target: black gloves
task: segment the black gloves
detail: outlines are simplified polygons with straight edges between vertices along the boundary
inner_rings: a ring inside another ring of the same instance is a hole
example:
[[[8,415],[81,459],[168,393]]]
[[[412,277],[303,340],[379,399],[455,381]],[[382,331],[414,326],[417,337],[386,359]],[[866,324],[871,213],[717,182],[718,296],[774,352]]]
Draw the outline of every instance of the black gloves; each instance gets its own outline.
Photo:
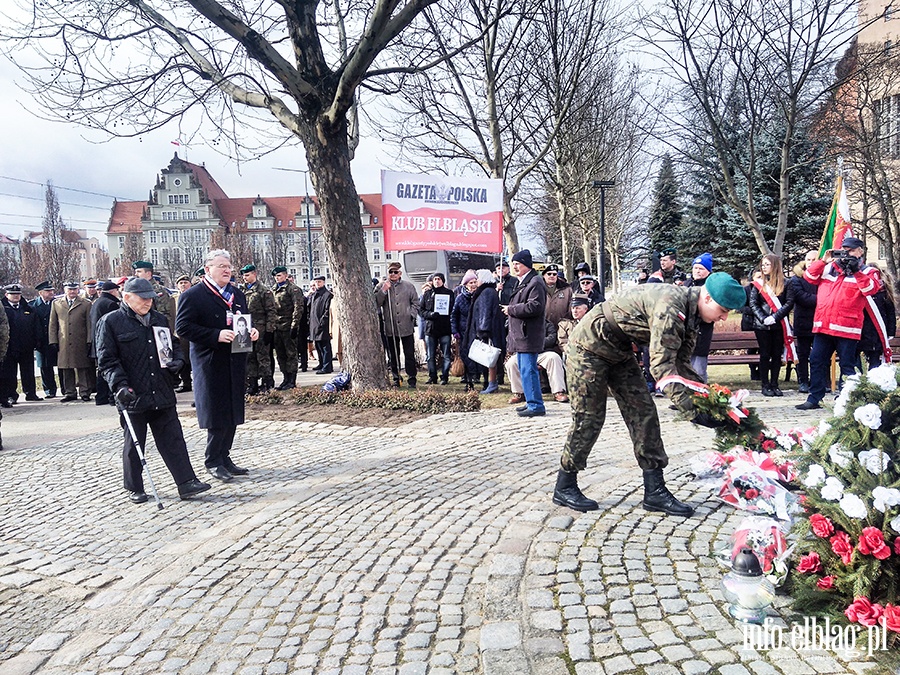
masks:
[[[714,418],[707,413],[700,412],[691,421],[692,423],[709,428],[717,428],[725,426],[725,422]]]
[[[490,341],[491,335],[490,331],[477,331],[476,334],[477,339],[481,341],[486,343]]]
[[[263,339],[265,346],[271,346],[274,342],[274,332],[265,332]]]
[[[129,387],[122,387],[115,393],[114,397],[117,403],[124,408],[127,408],[134,404],[137,400],[137,396],[133,389]]]
[[[860,259],[851,255],[845,258],[842,266],[845,276],[852,276],[859,271],[860,267]]]
[[[173,375],[177,375],[181,370],[184,366],[184,361],[179,359],[171,361],[166,367],[166,369],[169,373]]]

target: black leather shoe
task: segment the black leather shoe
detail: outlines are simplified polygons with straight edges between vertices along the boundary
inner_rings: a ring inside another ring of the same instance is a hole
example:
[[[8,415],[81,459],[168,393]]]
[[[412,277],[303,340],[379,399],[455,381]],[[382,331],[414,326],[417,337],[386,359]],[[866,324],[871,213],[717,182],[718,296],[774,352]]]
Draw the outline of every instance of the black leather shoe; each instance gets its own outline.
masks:
[[[61,398],[60,401],[62,403],[74,401],[77,399],[77,396],[71,395],[66,395]]]
[[[49,392],[45,392],[45,399],[52,399],[56,397],[56,392],[51,393]]]
[[[524,417],[529,418],[534,417],[545,416],[546,414],[545,410],[534,410],[526,408],[526,409],[517,413],[519,417]]]
[[[822,407],[818,403],[808,400],[803,403],[795,406],[796,409],[801,410],[808,410],[819,409]]]
[[[210,485],[202,482],[195,478],[178,486],[179,497],[184,500],[211,489]]]
[[[8,399],[6,399],[1,402],[0,403],[0,407],[5,408],[13,408],[13,403]]]
[[[778,387],[774,385],[771,389],[772,395],[776,397],[783,397],[784,395],[783,391]]]
[[[689,517],[694,513],[693,507],[678,500],[668,490],[665,485],[662,469],[643,471],[645,492],[642,505],[644,509],[650,511],[663,512],[669,515]]]
[[[85,395],[83,395],[82,394],[81,399],[83,402],[90,402],[91,400],[91,395],[89,394]]]
[[[27,401],[39,401],[43,400],[43,399],[35,394],[30,394],[26,395],[24,400]]]
[[[599,509],[599,505],[596,501],[588,499],[581,491],[577,484],[577,472],[567,472],[559,469],[557,481],[552,500],[554,504],[567,507],[580,512],[585,512]]]
[[[761,391],[762,396],[766,397],[770,397],[774,396],[774,394],[772,389],[769,385],[766,385],[762,386]]]
[[[516,407],[515,409],[517,412],[521,412],[528,409],[528,408],[527,404]]]
[[[233,475],[222,466],[216,466],[214,467],[208,467],[208,473],[217,479],[223,482],[229,482],[233,480]]]
[[[230,459],[225,461],[224,467],[228,472],[234,476],[244,476],[249,474],[249,470],[245,468],[237,466]]]
[[[809,392],[809,384],[805,382],[803,382],[799,384],[798,389],[798,393],[804,393],[808,394]]]
[[[144,492],[132,491],[128,491],[128,497],[131,502],[137,504],[146,503],[148,500],[148,496]]]

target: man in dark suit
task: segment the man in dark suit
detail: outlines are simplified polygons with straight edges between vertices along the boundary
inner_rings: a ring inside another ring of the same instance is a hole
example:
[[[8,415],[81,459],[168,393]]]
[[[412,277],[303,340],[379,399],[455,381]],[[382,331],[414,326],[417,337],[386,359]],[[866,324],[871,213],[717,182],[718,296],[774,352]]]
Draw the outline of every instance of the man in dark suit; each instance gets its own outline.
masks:
[[[234,464],[230,456],[237,425],[244,423],[244,400],[247,358],[246,352],[231,353],[231,344],[235,337],[234,316],[239,313],[246,315],[249,311],[244,293],[230,282],[232,271],[230,254],[224,250],[214,250],[208,254],[202,281],[184,292],[179,299],[176,321],[176,334],[183,340],[190,341],[190,356],[192,364],[196,409],[199,426],[208,432],[205,464],[210,474],[223,482],[231,481],[235,475],[246,475],[249,471]],[[250,332],[251,340],[256,341],[260,336],[255,326]]]
[[[57,358],[58,346],[49,343],[49,327],[52,304],[55,294],[55,289],[49,281],[45,281],[38,284],[36,288],[38,295],[30,304],[38,315],[39,329],[38,340],[35,349],[37,353],[37,364],[40,369],[45,398],[52,399],[57,395],[57,383],[54,369],[57,364]]]
[[[17,386],[19,372],[26,401],[38,401],[43,400],[36,395],[36,386],[34,374],[34,351],[38,343],[40,326],[39,318],[33,307],[22,300],[22,287],[18,284],[11,284],[5,288],[6,296],[2,301],[10,327],[10,341],[0,374],[0,403],[4,407],[11,407],[18,399]]]

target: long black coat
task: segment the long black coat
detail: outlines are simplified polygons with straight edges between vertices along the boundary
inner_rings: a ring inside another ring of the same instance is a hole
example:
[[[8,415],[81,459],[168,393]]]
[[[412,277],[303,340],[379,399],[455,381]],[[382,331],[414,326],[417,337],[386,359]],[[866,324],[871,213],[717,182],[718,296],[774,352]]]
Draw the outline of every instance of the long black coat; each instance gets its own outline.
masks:
[[[475,339],[487,338],[494,347],[505,348],[505,337],[504,328],[505,318],[499,307],[499,295],[494,284],[481,284],[471,297],[466,326],[462,341],[467,353]]]
[[[97,327],[100,320],[105,315],[115,311],[120,307],[120,300],[108,292],[103,290],[98,298],[92,304],[90,316],[91,333],[94,337],[89,354],[92,358],[97,358],[97,353],[96,349],[97,343]]]
[[[324,341],[330,339],[330,306],[334,295],[324,286],[316,290],[309,300],[309,333],[311,341]]]
[[[508,306],[509,326],[509,333],[507,343],[507,352],[512,353],[539,353],[543,352],[544,334],[544,325],[547,293],[546,286],[541,275],[532,269],[521,281]]]
[[[818,286],[812,284],[804,278],[802,274],[791,277],[790,283],[793,288],[795,301],[792,327],[796,336],[811,337],[813,323],[816,307]]]
[[[897,320],[895,307],[883,287],[872,297],[885,325],[888,337],[895,337]],[[857,348],[858,352],[882,350],[881,336],[869,316],[868,310],[865,310],[861,336]]]
[[[18,309],[14,309],[8,299],[3,298],[2,302],[5,309],[9,325],[9,344],[6,356],[15,357],[22,355],[33,356],[33,352],[39,343],[40,319],[34,308],[23,300],[18,303]]]
[[[168,408],[177,405],[173,387],[175,376],[170,370],[161,367],[154,337],[153,326],[171,328],[167,317],[156,310],[150,310],[150,326],[144,326],[130,307],[122,303],[120,308],[101,317],[98,322],[96,332],[98,368],[101,376],[106,380],[112,392],[116,392],[123,387],[132,387],[138,398],[128,411],[143,412]],[[178,339],[172,334],[173,365],[184,364]]]
[[[234,330],[227,322],[228,307],[223,299],[204,283],[200,283],[180,294],[176,319],[176,332],[181,339],[189,341],[197,417],[199,426],[204,429],[232,427],[244,423],[244,401],[247,353],[231,353],[231,344],[218,342],[220,330]],[[230,284],[225,290],[233,292],[231,312],[249,314],[245,296],[236,286]]]

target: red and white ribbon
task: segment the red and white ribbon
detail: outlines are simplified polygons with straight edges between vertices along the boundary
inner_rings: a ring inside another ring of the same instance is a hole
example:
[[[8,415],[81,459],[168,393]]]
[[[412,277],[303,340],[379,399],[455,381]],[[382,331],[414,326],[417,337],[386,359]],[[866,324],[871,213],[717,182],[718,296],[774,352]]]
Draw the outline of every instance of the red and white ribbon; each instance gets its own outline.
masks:
[[[795,363],[799,361],[795,343],[795,337],[788,319],[786,315],[781,321],[783,329],[784,343],[784,360],[788,363]],[[768,285],[764,285],[758,281],[753,281],[753,283],[769,306],[774,314],[783,308],[779,299]]]

